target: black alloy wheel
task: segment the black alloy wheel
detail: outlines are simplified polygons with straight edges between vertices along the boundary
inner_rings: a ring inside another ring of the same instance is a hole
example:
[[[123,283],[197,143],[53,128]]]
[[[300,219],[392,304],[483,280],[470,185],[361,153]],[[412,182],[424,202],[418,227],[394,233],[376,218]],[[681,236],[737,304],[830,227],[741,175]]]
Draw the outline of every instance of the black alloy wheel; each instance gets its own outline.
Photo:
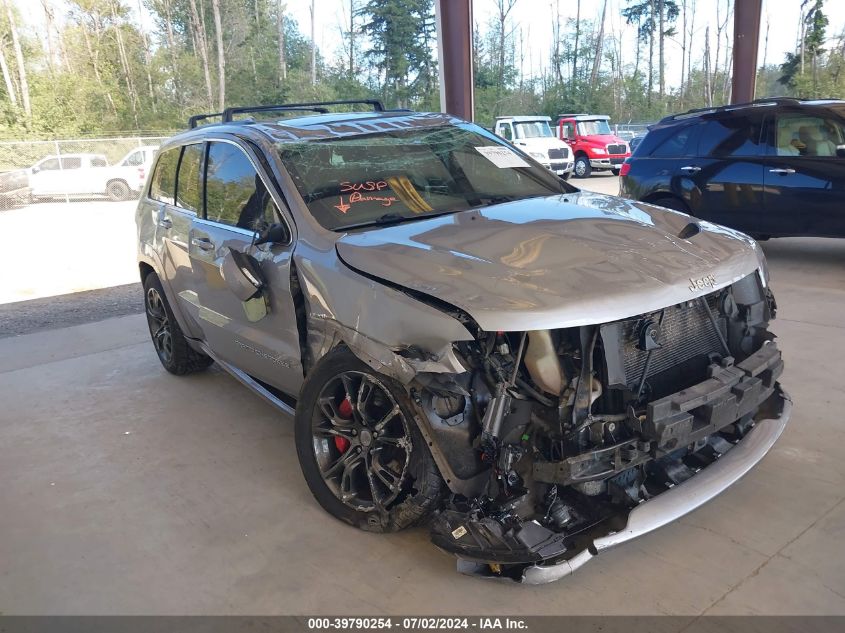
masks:
[[[378,373],[342,345],[328,352],[309,371],[297,402],[295,421],[295,437],[297,453],[305,480],[314,497],[327,512],[346,523],[368,531],[383,532],[397,531],[426,520],[436,508],[442,497],[444,483],[428,445],[419,430],[415,417],[418,405],[411,399],[407,386]]]
[[[400,494],[413,447],[409,425],[399,406],[385,386],[374,376],[362,372],[346,371],[327,382],[320,393],[312,421],[313,450],[323,480],[339,501],[354,510],[367,512],[386,509]]]
[[[170,307],[158,276],[155,272],[150,272],[144,279],[144,305],[151,338],[160,362],[167,371],[173,374],[182,375],[203,370],[213,363],[213,359],[204,353],[193,348],[183,333]]]
[[[146,293],[146,311],[148,324],[155,349],[162,363],[166,366],[173,361],[173,342],[170,321],[161,295],[156,287],[150,287]]]

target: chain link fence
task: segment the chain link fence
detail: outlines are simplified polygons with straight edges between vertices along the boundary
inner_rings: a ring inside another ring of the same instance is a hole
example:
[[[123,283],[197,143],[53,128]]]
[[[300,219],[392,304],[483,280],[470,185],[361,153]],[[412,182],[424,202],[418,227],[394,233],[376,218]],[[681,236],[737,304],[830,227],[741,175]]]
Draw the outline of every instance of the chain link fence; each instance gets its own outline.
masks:
[[[634,124],[614,124],[614,133],[621,138],[627,141],[629,141],[635,137],[644,136],[648,131],[649,126],[654,125],[654,123],[638,123]]]
[[[120,200],[137,199],[157,148],[167,136],[137,136],[133,137],[38,141],[0,142],[0,211],[45,200],[66,202],[103,199]]]

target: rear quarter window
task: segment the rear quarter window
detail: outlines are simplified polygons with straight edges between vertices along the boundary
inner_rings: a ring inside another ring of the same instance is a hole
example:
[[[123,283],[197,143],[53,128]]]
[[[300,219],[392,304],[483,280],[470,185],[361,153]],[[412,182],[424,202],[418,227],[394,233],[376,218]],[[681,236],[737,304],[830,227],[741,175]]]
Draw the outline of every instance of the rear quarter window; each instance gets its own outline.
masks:
[[[660,130],[651,131],[646,137],[638,148],[638,156],[647,155],[657,158],[672,158],[690,155],[690,142],[695,125],[686,125]]]
[[[175,200],[175,194],[176,172],[179,160],[179,156],[181,148],[177,147],[165,151],[161,154],[156,164],[152,179],[149,193],[149,197],[155,200],[169,204],[174,204]]]
[[[680,128],[676,126],[666,127],[649,130],[647,134],[637,146],[633,152],[634,155],[639,157],[648,156],[653,152],[655,148],[664,142],[668,136]]]
[[[198,213],[202,204],[202,191],[200,181],[200,168],[204,147],[203,143],[185,145],[180,162],[177,177],[176,206]]]

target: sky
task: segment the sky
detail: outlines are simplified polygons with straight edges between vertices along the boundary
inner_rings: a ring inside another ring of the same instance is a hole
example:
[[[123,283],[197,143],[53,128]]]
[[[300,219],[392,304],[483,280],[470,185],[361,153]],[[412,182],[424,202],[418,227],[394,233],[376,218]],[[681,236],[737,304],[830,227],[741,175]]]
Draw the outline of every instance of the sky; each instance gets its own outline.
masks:
[[[541,74],[541,63],[547,66],[552,42],[552,27],[557,6],[559,6],[562,24],[569,17],[575,19],[577,0],[517,0],[509,18],[517,28],[521,28],[526,48],[523,69],[527,79],[533,69],[535,75]],[[764,43],[767,21],[769,26],[769,36],[766,60],[769,64],[782,62],[786,52],[795,50],[801,0],[763,0],[763,8],[758,65],[763,63]],[[327,57],[332,58],[337,53],[341,30],[348,20],[349,0],[316,0],[315,37],[318,47]],[[723,19],[726,0],[696,0],[695,32],[696,46],[693,50],[693,65],[703,57],[705,27],[710,23],[712,56],[715,52],[716,6],[720,5],[720,14]],[[665,53],[667,83],[670,87],[680,81],[681,42],[679,33],[675,41],[667,40]],[[826,33],[832,38],[845,27],[845,0],[825,0],[824,11],[830,22]],[[310,37],[310,0],[287,0],[287,12],[297,20],[303,33]],[[473,0],[473,19],[482,29],[496,14],[496,0]],[[629,3],[625,0],[609,0],[604,32],[609,32],[612,24],[618,32],[625,25],[620,10]],[[581,19],[599,19],[603,0],[581,0]],[[632,60],[636,47],[634,27],[628,27],[623,34],[624,49]],[[732,20],[727,27],[732,37]]]
[[[558,6],[562,24],[568,18],[575,18],[577,0],[517,0],[509,19],[518,34],[521,29],[525,46],[523,73],[527,79],[541,74],[549,63],[552,40],[552,23]],[[766,63],[782,63],[786,52],[795,50],[801,0],[763,0],[763,8],[758,65],[764,62],[765,35],[768,24],[769,32]],[[315,40],[325,59],[334,60],[341,52],[342,31],[347,28],[350,0],[315,0]],[[696,0],[693,64],[700,67],[703,56],[705,27],[710,24],[712,57],[715,53],[715,36],[718,4],[722,17],[729,0]],[[623,31],[623,62],[632,61],[636,47],[634,27],[625,25],[620,10],[628,4],[628,0],[609,0],[604,32]],[[670,88],[679,83],[681,68],[681,40],[679,31],[678,36],[666,40],[666,81]],[[828,35],[831,40],[845,28],[845,0],[825,0],[824,11],[829,18]],[[298,22],[301,32],[310,38],[310,0],[286,0],[287,13]],[[38,0],[15,0],[27,25],[43,32],[44,24],[43,10]],[[496,0],[473,0],[473,18],[483,32],[496,13]],[[603,0],[581,0],[581,18],[598,20]],[[62,0],[52,0],[58,19],[63,15]],[[151,17],[143,13],[142,18],[147,29],[153,29]],[[137,0],[128,0],[127,4],[137,13],[141,3]],[[732,39],[732,20],[727,27]],[[355,0],[358,6],[366,0]],[[677,26],[680,31],[680,18]]]

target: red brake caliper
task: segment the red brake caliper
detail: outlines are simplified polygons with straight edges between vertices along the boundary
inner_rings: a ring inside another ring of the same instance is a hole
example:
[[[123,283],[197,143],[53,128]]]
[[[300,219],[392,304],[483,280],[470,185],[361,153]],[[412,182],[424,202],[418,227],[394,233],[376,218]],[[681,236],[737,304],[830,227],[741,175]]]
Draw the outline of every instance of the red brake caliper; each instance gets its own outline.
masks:
[[[341,418],[347,420],[352,418],[352,406],[348,398],[344,398],[338,407],[338,412]],[[350,446],[350,441],[345,437],[336,435],[334,438],[334,442],[337,449],[340,453],[344,453]]]

